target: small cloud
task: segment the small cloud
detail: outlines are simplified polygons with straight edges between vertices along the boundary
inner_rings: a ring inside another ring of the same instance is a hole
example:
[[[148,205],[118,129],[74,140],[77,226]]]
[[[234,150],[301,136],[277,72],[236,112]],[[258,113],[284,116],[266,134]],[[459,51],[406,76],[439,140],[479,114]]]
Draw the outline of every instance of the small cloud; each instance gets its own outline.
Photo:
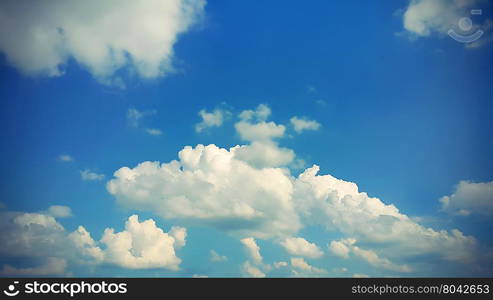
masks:
[[[74,161],[73,157],[67,154],[61,154],[60,156],[59,154],[58,160],[64,162],[69,162]]]
[[[327,102],[321,99],[319,99],[315,101],[316,104],[322,106],[326,106],[327,104]]]
[[[70,217],[72,216],[72,212],[70,207],[66,206],[58,205],[53,205],[48,208],[48,214],[56,218],[65,218]]]
[[[467,216],[473,214],[478,214],[488,216],[493,216],[493,181],[476,183],[468,181],[460,181],[456,186],[452,195],[448,196],[444,196],[438,200],[441,204],[441,210],[452,215]]]
[[[158,136],[162,135],[162,131],[158,129],[154,128],[147,128],[146,131],[149,135],[156,136]]]
[[[196,124],[195,129],[197,133],[199,133],[208,128],[215,127],[220,127],[223,123],[226,118],[230,116],[230,112],[224,109],[219,108],[215,108],[212,112],[208,112],[208,111],[204,109],[200,110],[198,114],[202,119],[202,121]]]
[[[369,278],[370,276],[366,274],[358,273],[356,273],[351,277],[356,278]]]
[[[215,262],[223,262],[228,260],[228,258],[226,256],[220,255],[214,250],[210,250],[210,261]]]
[[[302,256],[310,258],[317,258],[322,257],[323,253],[317,245],[309,242],[303,238],[297,237],[293,237],[291,238],[287,238],[281,241],[281,246],[290,254],[296,256]]]
[[[317,130],[320,128],[321,124],[316,121],[303,118],[299,118],[295,116],[290,119],[291,123],[297,133],[301,133],[306,130]]]
[[[104,179],[106,175],[102,174],[98,174],[89,170],[90,169],[86,169],[82,171],[80,171],[81,177],[84,181],[99,181]]]
[[[140,127],[140,120],[146,116],[154,115],[158,112],[156,110],[140,111],[134,108],[131,108],[127,110],[127,121],[129,125],[130,126],[136,128]]]

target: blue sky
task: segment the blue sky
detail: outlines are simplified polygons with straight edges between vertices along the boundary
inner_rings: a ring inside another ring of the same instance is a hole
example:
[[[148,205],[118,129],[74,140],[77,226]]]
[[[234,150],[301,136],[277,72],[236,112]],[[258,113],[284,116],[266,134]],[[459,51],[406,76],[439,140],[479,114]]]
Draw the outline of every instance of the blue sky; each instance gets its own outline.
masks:
[[[61,3],[42,4],[26,1],[30,10],[10,1],[0,4],[0,53],[0,125],[2,129],[1,188],[3,245],[0,255],[1,275],[82,276],[453,276],[492,276],[493,159],[491,85],[491,4],[472,0],[470,7],[451,2],[419,0],[369,3],[313,1],[307,4],[291,1],[270,1],[266,3],[219,1],[152,1],[138,7],[127,1],[118,16],[112,3],[100,8],[97,3],[77,4],[78,10]],[[470,17],[485,34],[477,41],[465,45],[450,38],[446,32],[473,8],[482,8],[483,15]],[[181,167],[139,164],[146,161],[166,164],[177,159]],[[91,236],[72,234],[81,224]],[[185,146],[192,146],[188,156],[177,156]],[[320,169],[317,176],[308,171],[315,163]],[[175,232],[186,230],[186,242]],[[29,15],[37,9],[42,12],[35,19]],[[351,190],[347,182],[356,183],[358,191]],[[112,236],[106,227],[124,234]],[[74,248],[70,255],[59,248]],[[68,208],[49,210],[54,204]],[[124,167],[131,173],[114,173]],[[131,243],[128,249],[121,249],[123,242]],[[133,20],[122,22],[128,12]],[[218,146],[201,149],[197,144]],[[20,253],[11,250],[20,247],[26,249]],[[90,17],[95,7],[100,13]],[[109,24],[99,21],[114,18]]]

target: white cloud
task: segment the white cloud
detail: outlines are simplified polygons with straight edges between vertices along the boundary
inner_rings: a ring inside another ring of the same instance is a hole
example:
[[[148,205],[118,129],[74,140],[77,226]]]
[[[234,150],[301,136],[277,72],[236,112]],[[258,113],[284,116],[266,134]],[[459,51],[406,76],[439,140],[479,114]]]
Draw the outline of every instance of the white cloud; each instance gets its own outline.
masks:
[[[466,216],[472,214],[479,214],[489,216],[493,216],[493,181],[489,182],[477,183],[466,181],[460,181],[457,185],[452,195],[443,197],[439,200],[442,206],[441,209],[446,212],[453,215],[461,215]]]
[[[266,274],[261,270],[257,267],[253,265],[248,261],[246,261],[242,266],[242,271],[245,276],[250,277],[258,278],[262,278],[266,277]]]
[[[470,15],[467,10],[478,1],[470,0],[412,0],[403,15],[403,24],[405,29],[409,32],[417,36],[428,36],[434,32],[444,34],[456,24],[461,17]]]
[[[296,256],[302,256],[310,258],[317,258],[322,257],[323,253],[317,245],[309,242],[303,238],[297,237],[291,237],[283,240],[280,243],[289,254]]]
[[[158,136],[162,135],[162,131],[158,129],[154,128],[147,128],[146,131],[149,135],[156,136]]]
[[[61,275],[65,274],[66,270],[67,264],[66,260],[54,257],[48,257],[45,262],[41,265],[35,267],[23,268],[17,268],[7,264],[3,266],[3,268],[0,272],[1,277],[2,276],[46,276]]]
[[[243,140],[252,142],[257,141],[270,141],[273,139],[283,137],[285,133],[285,125],[278,125],[273,122],[266,122],[264,121],[256,123],[251,123],[248,121],[241,121],[237,123],[236,122],[235,127],[241,138]]]
[[[120,204],[128,208],[153,212],[165,219],[198,226],[208,226],[239,237],[282,240],[294,236],[302,227],[316,225],[357,240],[360,244],[371,245],[371,248],[352,251],[354,257],[371,259],[371,251],[383,260],[372,260],[385,265],[385,259],[405,262],[418,256],[433,255],[436,261],[446,261],[460,263],[470,263],[475,261],[478,253],[478,244],[474,237],[465,235],[458,230],[436,230],[424,226],[402,213],[393,205],[386,204],[379,199],[358,190],[358,186],[354,183],[338,179],[330,175],[317,175],[320,167],[316,166],[307,169],[297,177],[292,177],[289,169],[269,164],[256,163],[237,154],[238,150],[245,146],[237,146],[228,150],[212,145],[206,146],[198,145],[194,148],[186,146],[178,154],[179,159],[168,163],[144,162],[133,168],[123,167],[114,173],[114,178],[107,183],[107,188]],[[240,114],[240,121],[254,126],[266,121],[271,113],[267,105],[252,111],[245,111]],[[332,252],[343,257],[350,253],[337,243],[330,248]],[[272,143],[273,135],[267,133],[267,142]],[[252,137],[253,143],[246,146],[251,147],[257,140]],[[266,266],[262,271],[268,271]]]
[[[88,169],[87,169],[80,171],[81,177],[84,181],[100,181],[104,179],[105,177],[105,175],[104,174],[100,174],[93,172]]]
[[[279,269],[279,268],[283,268],[288,266],[288,263],[284,261],[278,261],[280,262],[275,262],[274,264],[274,268]]]
[[[230,112],[226,110],[218,108],[216,108],[211,112],[207,112],[207,110],[203,109],[199,112],[199,115],[202,119],[200,123],[196,124],[195,128],[196,132],[200,133],[201,132],[206,129],[213,127],[220,127],[223,123],[226,117],[227,118],[230,114]]]
[[[0,5],[0,28],[10,28],[0,32],[0,49],[6,56],[9,63],[27,75],[59,76],[63,74],[68,61],[72,59],[92,74],[96,79],[105,84],[123,85],[122,79],[115,74],[128,67],[129,72],[143,78],[154,78],[165,75],[173,71],[174,45],[177,41],[179,35],[187,31],[204,13],[205,0],[171,0],[167,1],[151,0],[144,3],[130,0],[108,1],[87,0],[82,2],[57,0],[46,3],[32,0],[27,2],[9,1],[2,1]]]
[[[356,278],[369,278],[370,276],[366,274],[360,273],[356,273],[351,277]]]
[[[114,178],[107,183],[107,190],[114,195],[119,203],[127,207],[154,212],[166,219],[175,219],[183,222],[211,226],[242,237],[247,236],[262,238],[275,236],[290,235],[301,227],[291,197],[293,185],[285,169],[267,168],[258,169],[242,161],[235,158],[234,152],[211,145],[207,146],[199,145],[194,148],[188,146],[178,153],[179,160],[161,164],[157,162],[143,162],[134,168],[122,167],[114,173]]]
[[[256,168],[273,167],[282,167],[292,164],[295,157],[294,151],[286,148],[280,147],[274,142],[254,142],[249,145],[236,146],[230,150],[234,153],[235,158],[243,161]]]
[[[266,120],[271,114],[272,112],[269,106],[265,104],[259,104],[255,110],[246,110],[242,111],[239,115],[239,118],[243,121],[251,121],[262,122]]]
[[[186,228],[177,226],[173,226],[170,231],[169,234],[169,235],[173,237],[175,241],[175,248],[178,249],[179,249],[185,246],[186,242],[187,233]]]
[[[340,241],[331,241],[329,248],[330,250],[333,254],[342,258],[348,258],[350,250],[346,244]]]
[[[338,241],[333,241],[330,243],[330,247],[334,254],[344,258],[349,258],[349,252],[364,260],[371,265],[375,267],[397,272],[411,272],[411,268],[406,265],[399,265],[392,262],[388,259],[379,257],[376,252],[371,250],[363,249],[355,245],[357,241],[354,239],[349,238]]]
[[[164,268],[172,270],[178,270],[181,259],[176,256],[175,251],[175,238],[156,226],[155,222],[151,219],[139,223],[138,215],[132,215],[127,221],[125,225],[125,230],[117,233],[111,228],[107,228],[104,232],[101,242],[106,246],[104,253],[105,261],[122,267],[134,269],[157,268]]]
[[[318,122],[313,120],[309,120],[305,118],[299,118],[295,116],[290,119],[291,123],[297,133],[301,133],[306,130],[317,130],[322,126]]]
[[[72,216],[72,212],[70,207],[58,205],[53,205],[48,208],[48,214],[56,218],[65,218],[70,217]]]
[[[314,166],[301,173],[295,183],[293,198],[297,204],[297,211],[301,213],[303,223],[307,225],[314,224],[323,224],[332,230],[336,230],[362,241],[386,245],[385,250],[387,255],[397,255],[401,257],[407,257],[426,254],[435,254],[446,260],[466,263],[473,261],[477,250],[477,242],[473,237],[467,236],[455,229],[449,232],[444,230],[436,231],[418,224],[406,215],[401,213],[394,205],[386,205],[377,198],[370,197],[365,193],[359,192],[356,184],[338,179],[328,175],[317,175],[320,167]]]
[[[34,258],[41,262],[39,266],[31,268],[18,268],[8,265],[4,266],[2,274],[6,276],[29,275],[35,276],[48,275],[58,275],[64,272],[68,262],[83,265],[113,264],[125,268],[163,268],[173,270],[178,270],[180,261],[174,250],[185,246],[186,229],[179,227],[173,227],[168,234],[157,227],[152,219],[141,222],[136,215],[129,217],[124,231],[115,233],[113,229],[107,228],[100,242],[95,241],[87,230],[82,226],[70,233],[52,216],[42,213],[0,212],[0,256],[5,257]]]
[[[58,157],[58,161],[59,160],[63,162],[70,162],[74,160],[73,157],[67,154],[62,154]]]
[[[250,259],[256,264],[262,264],[263,259],[260,253],[260,249],[256,242],[254,238],[250,237],[251,238],[247,238],[241,239],[241,242],[244,246]]]
[[[291,258],[290,263],[291,261],[292,271],[293,275],[296,277],[308,276],[313,277],[323,275],[327,273],[326,269],[317,268],[309,264],[302,258]]]
[[[228,260],[229,259],[225,256],[218,254],[214,249],[210,250],[210,261],[215,262],[223,262]]]

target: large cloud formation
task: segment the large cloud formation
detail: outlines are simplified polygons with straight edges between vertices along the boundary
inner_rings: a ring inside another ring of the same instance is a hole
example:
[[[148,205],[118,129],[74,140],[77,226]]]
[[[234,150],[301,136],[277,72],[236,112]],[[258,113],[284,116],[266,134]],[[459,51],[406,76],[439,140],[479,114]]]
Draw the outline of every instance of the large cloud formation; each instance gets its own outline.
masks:
[[[6,55],[7,61],[25,74],[34,75],[59,76],[63,74],[66,63],[72,59],[85,68],[102,83],[122,85],[122,80],[114,75],[124,67],[130,67],[132,72],[143,78],[154,78],[172,71],[173,47],[179,35],[189,30],[204,13],[205,0],[153,0],[142,2],[129,0],[45,1],[24,1],[6,0],[0,2],[0,50]]]
[[[137,215],[130,216],[125,225],[125,230],[115,233],[114,229],[106,228],[101,241],[95,241],[83,226],[79,226],[77,230],[69,233],[53,216],[42,212],[38,213],[31,213],[3,211],[0,215],[0,256],[5,257],[20,257],[33,259],[41,263],[37,266],[25,268],[18,268],[5,264],[0,274],[4,276],[33,275],[65,275],[67,264],[91,265],[110,264],[126,268],[140,269],[155,268],[162,268],[170,270],[178,270],[181,261],[176,255],[175,249],[183,247],[185,243],[186,233],[185,227],[174,227],[167,233],[158,227],[152,219],[140,222]]]
[[[241,238],[250,237],[279,240],[289,253],[316,258],[322,254],[315,250],[315,246],[293,238],[303,226],[321,225],[328,230],[339,232],[353,241],[338,248],[347,255],[351,253],[372,265],[397,272],[410,272],[410,266],[393,262],[389,259],[406,260],[418,256],[431,255],[437,259],[459,263],[472,263],[478,249],[477,241],[458,230],[436,230],[421,225],[400,211],[393,205],[385,204],[379,199],[359,191],[357,184],[326,175],[318,175],[319,167],[315,165],[307,169],[295,178],[287,168],[253,164],[237,156],[237,149],[252,146],[248,144],[225,149],[212,145],[185,146],[178,154],[179,159],[168,163],[144,162],[132,168],[123,167],[114,173],[114,178],[108,182],[107,189],[123,206],[153,212],[166,219],[170,219],[180,223],[210,226]],[[269,107],[260,107],[255,111],[243,111],[236,126],[239,136],[251,142],[262,141],[278,148],[278,144],[272,141],[284,135],[284,126],[266,120],[270,113]],[[260,275],[249,262],[244,268]],[[362,244],[371,246],[375,249],[360,248]],[[260,156],[264,153],[255,153]]]

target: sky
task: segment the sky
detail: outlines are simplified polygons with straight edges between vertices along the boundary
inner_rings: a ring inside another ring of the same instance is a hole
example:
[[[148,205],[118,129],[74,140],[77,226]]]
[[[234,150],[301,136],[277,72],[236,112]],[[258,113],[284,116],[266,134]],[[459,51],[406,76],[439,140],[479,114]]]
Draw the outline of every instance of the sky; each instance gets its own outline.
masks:
[[[224,1],[186,0],[45,2],[8,0],[0,2],[0,142],[3,150],[0,159],[0,276],[149,277],[378,277],[493,276],[493,176],[492,103],[493,6],[487,0],[451,1],[444,0],[307,2],[289,1]],[[468,42],[453,40],[450,32],[460,34]]]

